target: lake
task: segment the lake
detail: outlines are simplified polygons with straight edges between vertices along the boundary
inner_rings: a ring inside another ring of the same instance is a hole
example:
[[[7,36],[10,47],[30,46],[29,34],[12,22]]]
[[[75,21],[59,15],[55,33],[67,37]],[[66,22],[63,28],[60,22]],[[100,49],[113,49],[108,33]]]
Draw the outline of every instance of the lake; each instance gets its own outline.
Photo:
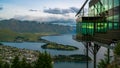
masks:
[[[43,39],[54,42],[61,44],[70,45],[75,46],[79,48],[79,50],[71,51],[67,51],[53,50],[47,49],[43,49],[40,47],[46,43],[31,42],[16,43],[12,42],[3,42],[4,45],[13,46],[19,48],[23,48],[35,50],[38,50],[42,52],[46,50],[46,51],[52,55],[60,55],[58,54],[64,55],[79,54],[85,54],[85,49],[84,45],[80,42],[78,42],[72,39],[72,34],[63,34],[65,35],[51,36],[45,36],[41,38]],[[54,68],[86,68],[86,63],[84,62],[74,63],[76,62],[56,62],[58,63],[54,63]],[[105,47],[101,47],[97,55],[97,62],[104,57],[104,53],[105,53],[107,49]],[[89,62],[89,68],[93,68],[93,62]],[[88,54],[92,57],[94,57],[90,54]]]

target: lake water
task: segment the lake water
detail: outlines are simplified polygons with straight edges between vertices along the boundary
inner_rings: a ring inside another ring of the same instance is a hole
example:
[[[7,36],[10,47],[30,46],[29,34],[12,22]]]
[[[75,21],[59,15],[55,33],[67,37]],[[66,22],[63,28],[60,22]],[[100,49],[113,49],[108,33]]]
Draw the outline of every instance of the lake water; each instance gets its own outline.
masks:
[[[43,49],[42,50],[41,46],[46,43],[29,42],[18,43],[8,42],[3,42],[4,45],[13,46],[19,48],[23,48],[35,50],[38,50],[42,52],[46,50],[48,52],[52,55],[56,55],[60,54],[64,55],[79,54],[85,54],[84,49],[85,51],[85,49],[84,45],[80,42],[78,42],[72,39],[72,35],[70,34],[65,34],[67,35],[52,36],[45,36],[41,38],[54,42],[62,44],[75,46],[79,48],[79,50],[71,51],[63,51],[57,50]],[[54,64],[54,68],[86,68],[86,63],[84,62],[74,63],[76,62],[58,62]],[[97,60],[98,62],[100,58],[101,60],[104,56],[104,54],[106,50],[106,48],[102,47],[101,47],[97,55]],[[93,68],[93,62],[89,62],[89,68]],[[89,55],[92,57],[93,57],[91,54]]]

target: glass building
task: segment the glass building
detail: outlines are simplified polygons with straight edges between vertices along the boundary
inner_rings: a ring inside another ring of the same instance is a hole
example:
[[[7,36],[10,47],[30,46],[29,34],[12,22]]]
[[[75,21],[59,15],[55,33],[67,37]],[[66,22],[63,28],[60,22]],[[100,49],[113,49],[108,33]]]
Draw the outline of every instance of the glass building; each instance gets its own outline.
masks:
[[[120,0],[99,0],[101,1],[97,0],[91,0],[89,4],[89,13],[90,11],[89,16],[105,16],[106,18],[107,22],[108,23],[104,24],[108,26],[108,29],[119,29],[120,25],[119,27],[120,22],[119,24],[120,20]]]
[[[120,0],[90,0],[89,3],[88,16],[84,16],[80,17],[77,18],[77,26],[76,30],[77,28],[76,32],[77,30],[77,35],[88,35],[95,36],[97,32],[98,33],[107,33],[109,31],[118,30],[120,33]],[[80,12],[81,11],[82,11],[81,9],[78,13],[79,16]],[[84,9],[83,7],[85,6],[82,6],[83,11]],[[87,1],[89,0],[85,0]]]

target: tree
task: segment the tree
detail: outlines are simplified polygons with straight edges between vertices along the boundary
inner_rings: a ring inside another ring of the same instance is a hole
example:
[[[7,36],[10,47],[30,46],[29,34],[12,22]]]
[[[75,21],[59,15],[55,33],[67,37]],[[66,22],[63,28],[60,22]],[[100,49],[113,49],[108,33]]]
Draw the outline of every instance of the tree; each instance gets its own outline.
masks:
[[[26,58],[23,58],[21,62],[20,63],[20,67],[23,68],[27,68],[27,65]]]
[[[42,62],[42,58],[43,60],[42,55],[39,54],[39,56],[35,63],[34,67],[37,68],[42,68],[42,64],[43,66]]]
[[[45,50],[44,57],[44,62],[45,60],[44,68],[53,68],[52,63],[52,59],[50,55],[51,54],[48,54]]]
[[[32,64],[31,66],[32,63],[26,62],[26,58],[22,58],[22,61],[20,61],[20,67],[23,68],[32,68]]]
[[[2,68],[10,68],[10,64],[6,62],[4,63]]]
[[[114,52],[115,56],[114,54],[115,60],[114,58],[115,63],[114,61],[115,67],[115,68],[119,68],[118,65],[119,67],[119,63],[120,51],[120,40],[115,47],[114,50]]]
[[[20,67],[19,57],[18,56],[14,56],[16,57],[14,58],[12,63],[11,68],[20,68]]]
[[[0,68],[2,68],[3,63],[1,57],[0,60]]]
[[[27,63],[26,67],[27,66],[26,68],[33,68],[32,64],[31,63]]]
[[[115,47],[114,52],[116,55],[120,55],[120,41]]]
[[[53,68],[52,65],[52,60],[49,54],[45,51],[44,53],[40,53],[38,59],[35,63],[35,68]]]
[[[100,62],[98,64],[98,68],[107,68],[108,64],[108,56],[109,55],[105,54],[105,58],[100,60]]]

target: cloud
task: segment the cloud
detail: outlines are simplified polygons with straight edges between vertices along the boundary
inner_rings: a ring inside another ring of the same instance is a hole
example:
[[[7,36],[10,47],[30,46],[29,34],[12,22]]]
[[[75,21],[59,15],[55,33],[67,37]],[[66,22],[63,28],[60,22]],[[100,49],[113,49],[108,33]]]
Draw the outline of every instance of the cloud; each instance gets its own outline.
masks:
[[[29,11],[25,12],[23,13],[25,14],[21,14],[19,13],[20,14],[15,14],[13,18],[15,19],[22,20],[36,21],[41,22],[45,22],[58,21],[62,21],[75,20],[75,16],[76,12],[78,12],[79,9],[74,7],[71,7],[66,9],[56,8],[51,9],[53,8],[46,9],[46,7],[43,11],[30,9]]]
[[[0,18],[0,20],[3,20],[3,18]]]
[[[14,19],[23,20],[36,21],[41,22],[45,22],[58,21],[62,21],[71,20],[75,20],[73,18],[67,17],[60,15],[46,16],[42,17],[44,16],[33,16],[27,15],[25,16],[18,15],[14,16]]]
[[[71,7],[67,9],[54,8],[52,9],[53,8],[45,9],[44,10],[45,13],[56,14],[63,14],[74,13],[78,12],[79,9],[75,7]]]
[[[23,16],[17,15],[13,18],[15,19],[25,21],[25,20],[32,21],[36,21],[40,23],[46,23],[57,24],[67,26],[76,26],[76,24],[75,21],[76,23],[75,19],[71,18],[69,18],[62,16],[61,17],[55,16],[42,17],[38,17],[28,16],[29,15]]]
[[[0,7],[0,10],[3,10],[3,7]]]
[[[37,12],[39,10],[30,9],[29,11],[33,12]]]

